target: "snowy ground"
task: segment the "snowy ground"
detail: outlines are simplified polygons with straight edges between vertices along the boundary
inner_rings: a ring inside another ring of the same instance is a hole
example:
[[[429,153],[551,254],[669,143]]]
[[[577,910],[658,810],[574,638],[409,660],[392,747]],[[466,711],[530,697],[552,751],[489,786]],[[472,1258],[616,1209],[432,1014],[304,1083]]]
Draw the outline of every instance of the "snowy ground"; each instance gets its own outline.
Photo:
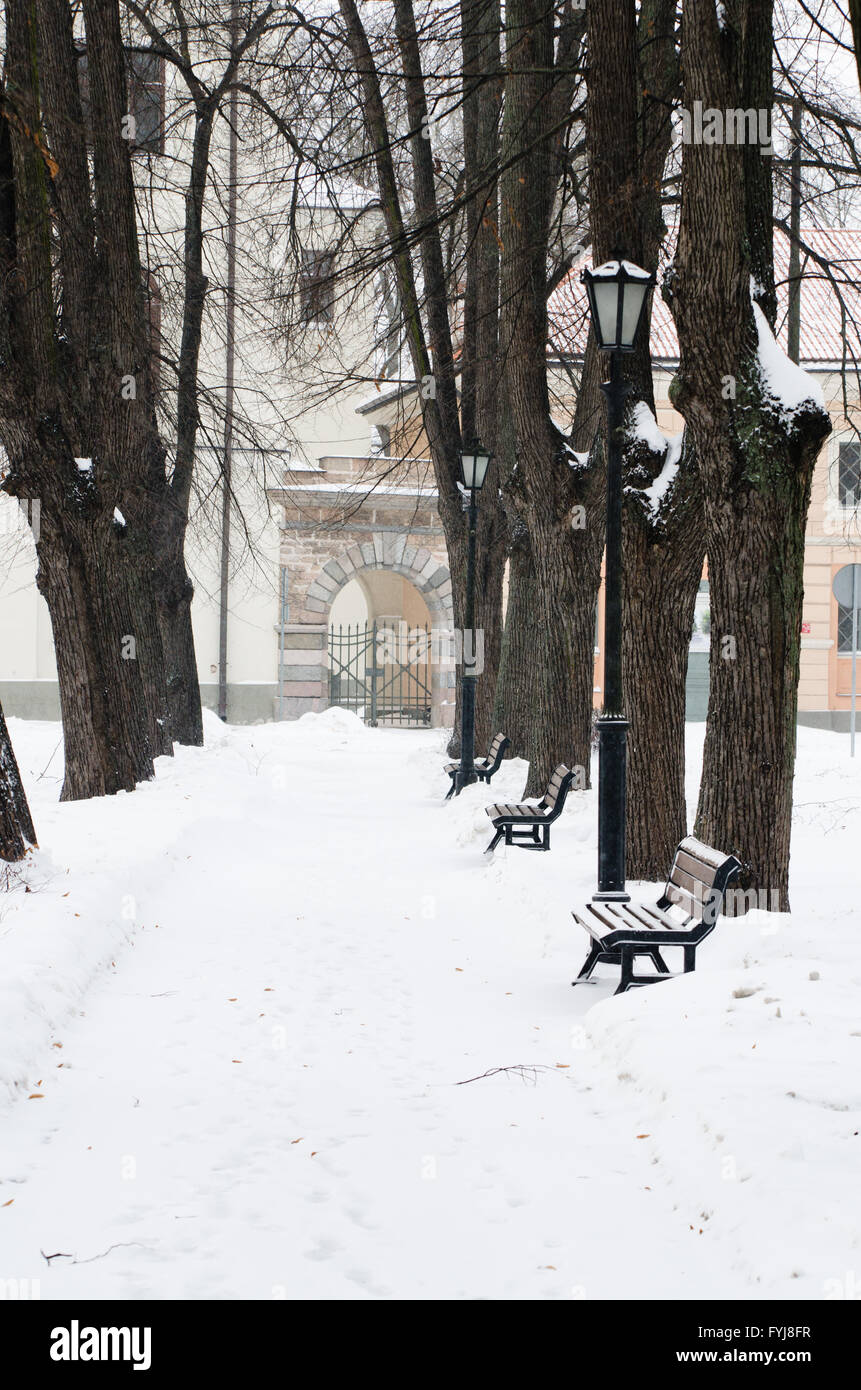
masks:
[[[573,794],[546,856],[501,849],[489,865],[480,853],[491,834],[480,787],[444,805],[443,734],[372,730],[333,710],[292,724],[227,729],[208,719],[208,746],[160,762],[158,780],[132,795],[59,807],[59,727],[10,721],[43,848],[0,904],[0,1279],[39,1280],[42,1298],[179,1298],[478,1299],[851,1297],[861,1292],[861,1213],[856,1199],[861,1137],[861,916],[857,903],[861,786],[844,737],[801,729],[791,918],[760,913],[721,924],[700,952],[697,975],[611,999],[614,979],[571,989],[588,943],[569,915],[594,889],[595,794]],[[493,784],[494,800],[520,794],[524,765],[507,764]],[[694,795],[702,727],[690,727],[691,791]]]

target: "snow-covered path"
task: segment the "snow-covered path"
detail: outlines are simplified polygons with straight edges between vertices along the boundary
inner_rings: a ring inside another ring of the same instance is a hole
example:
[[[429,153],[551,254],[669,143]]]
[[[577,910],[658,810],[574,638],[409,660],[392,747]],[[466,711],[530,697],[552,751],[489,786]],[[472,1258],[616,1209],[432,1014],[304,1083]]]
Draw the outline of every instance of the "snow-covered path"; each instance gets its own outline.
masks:
[[[749,1225],[739,1183],[720,1182],[721,1151],[698,1150],[703,1128],[695,1113],[666,1115],[649,1085],[632,1084],[617,1030],[604,1051],[593,1046],[585,1013],[613,989],[610,980],[574,991],[569,985],[585,949],[566,911],[582,899],[594,868],[594,805],[591,794],[562,819],[551,856],[508,853],[489,866],[482,857],[485,792],[476,787],[444,806],[440,735],[365,730],[334,711],[331,719],[224,733],[219,746],[162,761],[158,783],[111,802],[41,809],[38,830],[50,854],[39,892],[76,932],[88,917],[136,919],[69,1019],[41,1045],[36,1069],[4,1117],[0,1178],[0,1278],[40,1279],[41,1297],[530,1299],[811,1295],[810,1284],[792,1286],[793,1251],[759,1289],[761,1233]],[[676,1039],[690,1008],[682,993],[700,977],[638,995],[677,993]],[[843,1273],[846,1257],[828,1250],[815,1275]],[[515,795],[523,772],[506,766],[497,794]],[[629,996],[614,1003],[622,1023],[646,1001]],[[494,1066],[524,1069],[483,1077]]]
[[[230,784],[230,801],[198,771],[192,794],[197,814],[179,829],[163,874],[135,905],[141,930],[43,1061],[39,1103],[19,1102],[6,1122],[3,1193],[14,1192],[14,1205],[3,1213],[3,1272],[41,1279],[42,1296],[127,1297],[516,1298],[670,1294],[693,1278],[701,1295],[719,1291],[720,1280],[651,1175],[635,1108],[602,1095],[574,1025],[595,992],[574,993],[561,963],[512,956],[510,932],[495,927],[482,856],[457,854],[444,874],[433,853],[439,817],[453,811],[422,793],[398,732],[381,732],[362,741],[347,760],[325,750],[288,772],[273,762]],[[496,1065],[548,1068],[454,1085]]]

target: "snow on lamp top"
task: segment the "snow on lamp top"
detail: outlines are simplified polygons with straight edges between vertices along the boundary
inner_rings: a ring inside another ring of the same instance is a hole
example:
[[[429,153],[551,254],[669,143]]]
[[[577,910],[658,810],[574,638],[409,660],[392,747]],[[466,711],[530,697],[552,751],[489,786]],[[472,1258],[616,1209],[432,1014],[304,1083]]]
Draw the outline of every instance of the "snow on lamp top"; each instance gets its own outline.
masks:
[[[587,290],[594,329],[599,347],[605,351],[633,351],[638,330],[642,319],[649,289],[655,284],[655,275],[626,260],[611,260],[596,268],[583,270],[580,277]]]

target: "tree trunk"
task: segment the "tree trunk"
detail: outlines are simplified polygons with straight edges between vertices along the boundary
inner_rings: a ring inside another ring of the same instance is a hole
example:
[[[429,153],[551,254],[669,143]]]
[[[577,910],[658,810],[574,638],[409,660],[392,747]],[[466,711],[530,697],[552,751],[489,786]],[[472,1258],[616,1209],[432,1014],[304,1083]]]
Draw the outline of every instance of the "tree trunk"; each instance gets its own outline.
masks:
[[[154,584],[164,661],[171,736],[178,743],[188,746],[203,746],[203,729],[200,692],[191,616],[194,587],[186,571],[184,552],[185,520],[179,515],[173,493],[164,500],[154,528],[153,543],[155,558]]]
[[[582,537],[582,554],[570,540],[570,529],[552,513],[531,508],[529,527],[534,553],[540,624],[535,639],[537,713],[530,740],[530,767],[525,796],[541,795],[558,763],[582,769],[578,785],[590,786],[595,634],[595,608],[600,572],[600,549]]]
[[[701,508],[693,460],[685,453],[664,520],[645,516],[636,496],[630,495],[625,510],[624,556],[625,598],[623,609],[623,672],[626,712],[629,716],[626,821],[626,869],[629,878],[653,882],[667,879],[677,845],[687,833],[685,782],[686,678],[696,596],[704,560]]]
[[[529,760],[531,752],[530,740],[538,705],[538,682],[539,662],[535,638],[541,629],[539,594],[528,531],[524,523],[515,518],[509,556],[508,593],[493,720],[496,730],[504,732],[510,741],[508,756]]]
[[[709,708],[696,834],[721,850],[737,854],[746,867],[741,887],[762,895],[756,905],[788,911],[788,879],[803,578],[804,534],[813,467],[831,425],[811,380],[809,398],[802,399],[802,374],[792,382],[794,401],[777,396],[789,362],[777,383],[763,373],[759,344],[766,344],[772,357],[779,350],[771,339],[775,300],[772,251],[770,162],[756,145],[690,143],[683,146],[680,240],[669,292],[680,339],[681,365],[671,393],[691,432],[703,494],[710,583],[711,647]],[[771,5],[763,0],[741,0],[733,25],[720,30],[711,0],[690,0],[685,12],[682,52],[685,100],[724,110],[772,109]]]
[[[67,509],[60,514],[43,504],[37,552],[39,564],[36,584],[48,603],[54,637],[64,734],[65,776],[61,800],[72,800],[133,790],[137,782],[153,776],[153,757],[164,750],[160,744],[153,748],[151,719],[147,701],[149,655],[154,641],[161,650],[151,593],[141,595],[142,576],[113,523],[104,516],[74,515]]]
[[[38,845],[26,797],[3,713],[0,708],[0,859],[9,862],[16,862],[23,858],[29,848]]]
[[[477,528],[475,597],[476,601],[476,635],[477,651],[482,657],[483,669],[476,679],[475,712],[475,756],[483,756],[497,729],[494,724],[494,711],[500,654],[502,645],[502,590],[505,561],[505,546],[500,537],[498,506],[490,501],[485,512],[480,501]],[[465,629],[464,605],[466,585],[467,537],[465,524],[454,534],[451,526],[445,531],[452,583],[453,617],[457,631],[462,634]],[[457,678],[455,690],[455,718],[447,748],[449,757],[459,758],[461,754],[461,708],[462,680]],[[497,468],[491,464],[483,490],[495,496],[497,489]]]

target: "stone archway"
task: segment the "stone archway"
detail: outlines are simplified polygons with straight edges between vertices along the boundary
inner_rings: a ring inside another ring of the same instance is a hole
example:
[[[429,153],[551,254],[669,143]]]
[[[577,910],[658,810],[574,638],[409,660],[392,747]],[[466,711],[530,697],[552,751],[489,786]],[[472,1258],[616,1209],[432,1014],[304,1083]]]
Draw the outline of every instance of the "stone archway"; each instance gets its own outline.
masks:
[[[333,535],[330,556],[313,569],[296,567],[299,584],[290,588],[290,611],[297,616],[284,630],[281,670],[283,715],[295,719],[305,712],[326,709],[329,703],[328,666],[328,638],[329,616],[335,597],[350,581],[368,571],[380,570],[398,574],[408,580],[423,598],[435,629],[453,631],[452,582],[441,543],[428,546],[412,544],[409,533],[379,528],[350,546],[344,544],[344,536]],[[432,725],[438,726],[454,720],[454,663],[446,657],[432,667]],[[319,535],[316,546],[322,549]],[[338,538],[342,546],[335,550]]]

